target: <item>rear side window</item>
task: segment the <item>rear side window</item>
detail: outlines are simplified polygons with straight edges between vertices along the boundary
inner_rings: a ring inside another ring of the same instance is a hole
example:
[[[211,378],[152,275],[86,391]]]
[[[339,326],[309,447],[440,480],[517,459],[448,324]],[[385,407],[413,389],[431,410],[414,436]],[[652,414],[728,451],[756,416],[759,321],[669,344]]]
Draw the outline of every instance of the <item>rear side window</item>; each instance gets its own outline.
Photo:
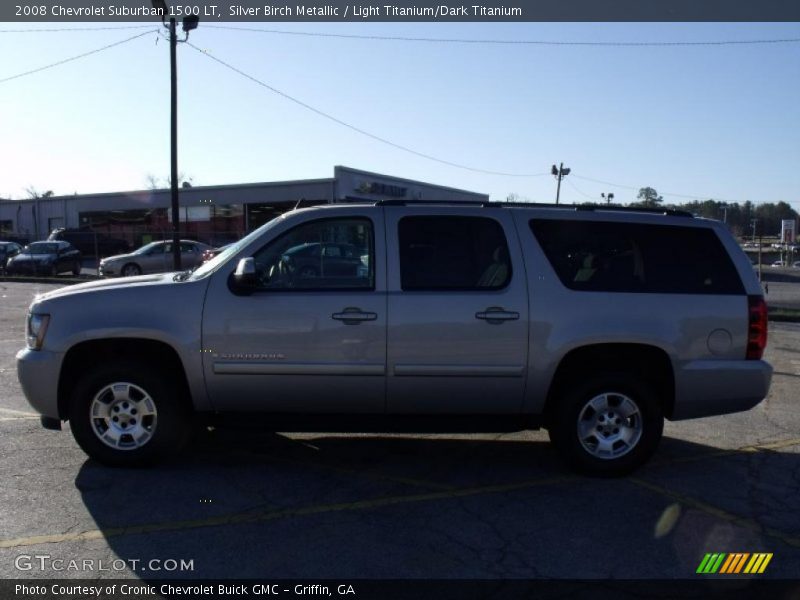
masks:
[[[497,290],[505,287],[511,279],[511,266],[506,238],[501,225],[493,219],[480,217],[415,216],[402,218],[399,222],[399,231],[401,285],[403,290],[429,291],[444,290]]]
[[[530,222],[531,229],[562,283],[570,289],[586,291],[737,295],[745,293],[737,272],[721,242],[713,230],[705,228],[642,224],[537,219]]]

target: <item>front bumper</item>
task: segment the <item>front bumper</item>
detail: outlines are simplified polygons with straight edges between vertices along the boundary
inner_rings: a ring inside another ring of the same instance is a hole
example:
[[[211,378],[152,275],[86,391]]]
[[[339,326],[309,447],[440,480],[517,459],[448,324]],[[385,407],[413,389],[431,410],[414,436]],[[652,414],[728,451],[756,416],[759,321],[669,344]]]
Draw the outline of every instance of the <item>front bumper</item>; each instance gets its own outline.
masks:
[[[98,269],[98,275],[101,277],[110,277],[118,275],[119,270],[117,266],[112,264],[108,265],[101,263]]]
[[[16,356],[18,377],[24,394],[32,408],[43,416],[53,419],[60,419],[58,407],[58,382],[63,354],[42,350],[36,351],[26,348],[19,351]]]
[[[768,394],[773,370],[771,365],[761,360],[742,360],[732,361],[710,360],[689,361],[675,370],[675,403],[671,420],[677,420],[727,414],[751,409],[763,400]]]

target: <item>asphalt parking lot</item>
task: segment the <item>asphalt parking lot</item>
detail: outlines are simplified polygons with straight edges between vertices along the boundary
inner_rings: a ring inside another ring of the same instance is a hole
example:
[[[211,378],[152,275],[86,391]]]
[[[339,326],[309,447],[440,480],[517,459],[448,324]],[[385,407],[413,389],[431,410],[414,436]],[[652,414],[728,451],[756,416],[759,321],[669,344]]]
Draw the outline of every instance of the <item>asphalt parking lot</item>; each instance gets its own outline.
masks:
[[[14,355],[24,344],[23,315],[33,295],[51,285],[0,281],[0,543],[0,575],[4,578],[169,578],[692,578],[705,552],[768,552],[774,555],[762,578],[796,578],[800,568],[800,412],[797,401],[800,378],[800,324],[772,323],[767,358],[776,369],[770,396],[751,412],[667,425],[661,448],[651,463],[631,477],[615,480],[586,479],[566,471],[547,442],[545,431],[495,435],[402,435],[284,434],[218,430],[201,434],[187,451],[166,465],[150,470],[111,470],[86,459],[68,432],[43,431],[23,397],[16,378]],[[192,570],[169,570],[172,561],[191,561]],[[70,569],[70,560],[80,561],[79,569]]]

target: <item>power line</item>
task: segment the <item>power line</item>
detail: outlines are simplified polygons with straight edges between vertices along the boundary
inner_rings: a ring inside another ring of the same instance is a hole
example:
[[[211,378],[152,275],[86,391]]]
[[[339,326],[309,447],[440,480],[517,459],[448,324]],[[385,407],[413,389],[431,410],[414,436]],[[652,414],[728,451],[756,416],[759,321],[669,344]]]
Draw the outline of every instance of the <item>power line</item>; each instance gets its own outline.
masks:
[[[666,196],[686,199],[699,202],[702,198],[711,199],[718,202],[735,203],[744,203],[747,201],[722,198],[716,197],[712,195],[702,194],[696,194],[692,195],[679,193],[667,192],[659,192],[661,196]],[[626,185],[579,175],[573,173],[572,176],[579,179],[609,186],[625,189],[637,191],[641,189],[641,187]],[[800,203],[800,200],[783,200],[788,204],[793,204]],[[760,202],[769,202],[765,200]],[[759,201],[750,201],[756,203]]]
[[[95,54],[126,43],[154,32],[151,25],[151,31],[147,31],[108,45],[71,57],[34,69],[20,73],[1,79],[0,84],[29,75],[43,71],[51,68]]]
[[[796,43],[800,42],[800,38],[760,39],[746,40],[670,41],[575,41],[482,39],[456,38],[442,38],[346,34],[302,31],[290,31],[269,29],[225,26],[221,25],[208,25],[207,28],[245,32],[273,34],[279,35],[364,40],[369,41],[395,41],[410,42],[502,45],[568,46],[613,47],[654,47],[754,45]]]
[[[26,29],[12,29],[0,30],[0,33],[43,33],[66,32],[108,31],[111,30],[126,30],[152,28],[152,25],[128,25],[126,26],[87,27],[73,28],[48,28]]]
[[[596,197],[590,195],[584,192],[573,183],[571,179],[566,179],[567,183],[577,192],[581,195],[587,198],[596,202],[597,201]]]
[[[186,42],[186,44],[203,55],[264,88],[314,113],[360,134],[382,143],[403,151],[426,159],[460,169],[486,174],[513,177],[539,177],[549,175],[549,173],[515,173],[495,171],[468,166],[443,159],[410,148],[376,135],[342,120],[304,102],[272,86],[218,58],[206,51],[197,47],[190,42]]]

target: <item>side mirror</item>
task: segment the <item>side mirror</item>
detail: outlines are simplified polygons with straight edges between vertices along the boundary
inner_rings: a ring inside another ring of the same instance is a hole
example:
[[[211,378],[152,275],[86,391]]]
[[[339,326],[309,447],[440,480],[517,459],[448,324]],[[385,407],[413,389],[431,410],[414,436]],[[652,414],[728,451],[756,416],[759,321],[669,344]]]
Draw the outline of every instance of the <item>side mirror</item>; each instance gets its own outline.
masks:
[[[233,282],[236,288],[241,291],[249,291],[256,287],[257,281],[255,262],[253,257],[242,258],[238,261],[236,269],[233,274]]]

